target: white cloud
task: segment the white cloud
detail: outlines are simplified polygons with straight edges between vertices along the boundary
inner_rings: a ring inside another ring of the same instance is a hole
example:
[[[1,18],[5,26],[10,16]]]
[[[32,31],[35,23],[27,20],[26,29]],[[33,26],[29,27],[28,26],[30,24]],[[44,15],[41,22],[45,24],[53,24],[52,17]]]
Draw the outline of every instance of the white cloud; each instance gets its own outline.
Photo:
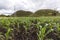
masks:
[[[60,1],[58,0],[36,0],[38,1],[34,0],[16,0],[15,3],[16,9],[19,10],[21,9],[33,11],[40,9],[44,9],[48,8],[52,9],[56,9],[58,5],[56,4]]]
[[[1,11],[0,9],[0,14],[10,15],[15,11],[11,10],[8,10],[2,9]]]
[[[17,10],[24,10],[35,11],[39,9],[47,9],[45,8],[51,9],[55,9],[60,10],[60,6],[59,3],[60,5],[60,0],[0,0],[0,13],[6,14],[9,13],[13,13],[14,11],[14,7],[16,11]]]

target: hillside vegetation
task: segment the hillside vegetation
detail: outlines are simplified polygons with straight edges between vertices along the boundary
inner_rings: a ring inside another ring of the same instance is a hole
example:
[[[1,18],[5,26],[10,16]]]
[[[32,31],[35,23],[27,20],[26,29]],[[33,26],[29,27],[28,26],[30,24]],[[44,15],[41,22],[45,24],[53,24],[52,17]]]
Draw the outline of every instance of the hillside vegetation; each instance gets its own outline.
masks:
[[[27,11],[25,11],[21,10],[23,11],[19,10],[21,11],[17,11],[11,16],[15,16],[13,15],[18,16],[23,16],[28,17],[26,16],[30,17],[28,16],[33,17],[31,16],[35,17],[44,16],[60,16],[60,13],[58,11],[49,9],[40,9],[42,10],[38,10],[34,13]]]
[[[14,16],[23,17],[27,17],[31,15],[32,14],[34,14],[32,12],[28,11],[18,10],[20,11],[13,12],[15,13],[11,15]]]
[[[47,9],[42,9],[37,11],[32,15],[35,16],[58,16],[59,12],[55,10]]]
[[[19,10],[15,12],[11,15],[6,16],[7,17],[12,17],[10,16],[15,17],[33,17],[46,16],[60,16],[60,15],[59,11],[50,9],[40,9],[42,10],[38,10],[35,12],[34,13],[29,11]],[[6,15],[0,15],[0,16],[4,16]]]

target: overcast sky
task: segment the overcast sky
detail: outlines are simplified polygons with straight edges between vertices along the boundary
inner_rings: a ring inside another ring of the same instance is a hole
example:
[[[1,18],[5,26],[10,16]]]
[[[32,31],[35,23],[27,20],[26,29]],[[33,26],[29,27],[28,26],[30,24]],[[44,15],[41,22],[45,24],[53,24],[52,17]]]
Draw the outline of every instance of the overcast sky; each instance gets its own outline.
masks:
[[[35,11],[41,9],[55,9],[60,10],[60,0],[0,0],[0,14],[10,14],[14,12],[14,7],[16,11],[17,10],[26,10],[34,12]]]

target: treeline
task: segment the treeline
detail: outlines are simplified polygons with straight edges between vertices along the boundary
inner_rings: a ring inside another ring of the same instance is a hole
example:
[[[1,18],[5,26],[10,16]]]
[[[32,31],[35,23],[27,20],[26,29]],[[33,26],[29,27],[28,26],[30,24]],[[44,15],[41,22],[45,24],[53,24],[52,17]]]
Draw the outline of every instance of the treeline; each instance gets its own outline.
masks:
[[[46,16],[60,16],[60,15],[59,11],[50,9],[40,9],[42,10],[37,10],[37,11],[33,13],[33,12],[21,10],[15,12],[11,15],[6,16],[8,17],[33,17]],[[6,15],[0,15],[0,16],[4,16]]]

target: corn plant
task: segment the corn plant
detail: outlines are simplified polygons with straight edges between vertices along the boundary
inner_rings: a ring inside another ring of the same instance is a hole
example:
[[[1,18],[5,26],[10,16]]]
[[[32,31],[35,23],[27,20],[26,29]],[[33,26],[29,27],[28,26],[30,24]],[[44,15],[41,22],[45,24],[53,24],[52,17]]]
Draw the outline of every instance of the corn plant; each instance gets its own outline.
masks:
[[[45,24],[44,28],[44,27],[38,24],[38,26],[40,30],[39,30],[38,37],[40,38],[38,40],[44,40],[45,37],[46,37],[46,35],[53,31],[53,29],[51,28],[48,31],[46,30],[48,26],[48,24]],[[47,32],[46,31],[47,31]]]

